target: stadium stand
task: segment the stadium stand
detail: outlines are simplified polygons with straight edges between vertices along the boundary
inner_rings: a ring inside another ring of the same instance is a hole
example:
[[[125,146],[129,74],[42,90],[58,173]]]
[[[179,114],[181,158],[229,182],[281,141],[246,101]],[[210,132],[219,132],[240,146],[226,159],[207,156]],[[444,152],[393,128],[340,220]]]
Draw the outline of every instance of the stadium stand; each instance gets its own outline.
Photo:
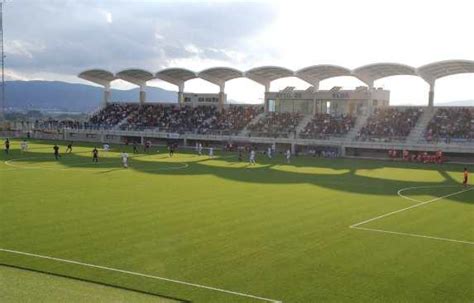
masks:
[[[90,118],[90,126],[92,127],[105,128],[109,128],[113,127],[127,117],[133,112],[138,110],[139,107],[138,104],[124,103],[123,104],[119,103],[111,103]]]
[[[348,132],[353,126],[354,128],[355,120],[354,116],[346,115],[335,116],[328,114],[323,114],[319,113],[314,115],[312,119],[299,134],[300,137],[306,139],[328,139],[332,136],[342,136],[348,133]]]
[[[431,142],[438,142],[442,141],[448,143],[452,141],[461,142],[470,141],[474,141],[474,108],[468,108],[439,108],[428,125],[426,130],[425,137],[426,141]]]
[[[410,108],[386,108],[376,109],[374,113],[368,118],[367,123],[364,127],[362,127],[357,137],[357,140],[364,141],[379,141],[383,142],[398,141],[403,141],[409,134],[411,130],[416,124],[423,111],[423,108],[414,107]]]
[[[273,112],[267,114],[254,124],[248,126],[250,136],[269,137],[277,138],[280,137],[288,137],[292,134],[294,134],[298,125],[302,121],[303,115],[296,113],[281,113]]]
[[[264,110],[262,107],[257,107],[251,106],[247,107],[241,106],[233,106],[221,111],[216,106],[200,106],[196,107],[155,104],[145,104],[136,111],[131,113],[128,119],[120,128],[123,130],[138,130],[151,129],[170,132],[179,133],[216,134],[236,134],[241,130],[257,115]]]

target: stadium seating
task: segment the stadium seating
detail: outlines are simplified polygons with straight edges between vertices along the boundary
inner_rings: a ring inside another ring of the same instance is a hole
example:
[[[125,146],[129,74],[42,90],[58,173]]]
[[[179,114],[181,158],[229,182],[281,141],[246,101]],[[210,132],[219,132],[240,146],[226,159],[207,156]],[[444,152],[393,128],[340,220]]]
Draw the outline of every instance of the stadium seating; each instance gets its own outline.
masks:
[[[292,134],[294,134],[298,125],[302,121],[303,115],[296,113],[279,113],[275,112],[273,113],[268,113],[263,117],[256,123],[247,127],[249,131],[251,136],[271,137],[275,138],[280,137],[288,137]]]
[[[200,134],[236,134],[241,130],[257,115],[262,111],[262,107],[250,107],[236,106],[220,111],[215,106],[200,106],[196,107],[155,104],[146,104],[135,112],[131,114],[126,123],[120,127],[124,130],[134,130],[153,129],[163,131],[181,133],[190,132]]]
[[[428,125],[425,134],[425,139],[429,142],[435,142],[442,141],[447,142],[456,141],[460,142],[467,141],[474,141],[474,108],[439,108]]]
[[[412,129],[416,124],[423,111],[421,108],[382,108],[377,110],[368,118],[366,126],[362,127],[358,134],[357,139],[364,141],[403,141],[409,134]]]
[[[335,116],[328,114],[317,113],[312,119],[299,134],[301,138],[310,139],[328,139],[332,136],[340,136],[344,135],[354,126],[355,122],[355,117],[348,115]]]
[[[133,112],[138,110],[139,106],[138,104],[122,103],[113,103],[108,105],[103,109],[99,112],[90,118],[90,126],[94,127],[108,128],[112,127],[116,125],[128,116]]]

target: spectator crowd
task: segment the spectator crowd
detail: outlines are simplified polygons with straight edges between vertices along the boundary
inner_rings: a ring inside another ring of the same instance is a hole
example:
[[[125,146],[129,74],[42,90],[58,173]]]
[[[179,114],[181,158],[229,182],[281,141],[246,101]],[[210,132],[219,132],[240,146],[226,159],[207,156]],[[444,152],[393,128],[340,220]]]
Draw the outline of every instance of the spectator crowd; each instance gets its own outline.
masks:
[[[425,137],[427,141],[432,142],[444,141],[448,143],[452,140],[469,141],[474,139],[474,108],[439,108],[432,119],[429,123],[426,130]]]
[[[311,139],[327,139],[331,136],[340,136],[344,135],[353,127],[355,123],[355,119],[353,116],[347,115],[334,116],[329,114],[317,113],[312,119],[305,127],[300,133],[300,138]]]
[[[405,139],[416,124],[423,111],[421,108],[408,108],[404,109],[396,108],[383,108],[379,109],[376,109],[374,113],[369,117],[365,126],[361,128],[357,137],[358,140],[379,140],[384,141],[401,140]]]
[[[301,121],[304,116],[298,113],[283,113],[273,112],[271,113],[267,113],[265,116],[258,120],[258,122],[247,127],[250,132],[251,137],[252,136],[271,137],[275,138],[280,137],[288,137],[296,132],[296,128]]]

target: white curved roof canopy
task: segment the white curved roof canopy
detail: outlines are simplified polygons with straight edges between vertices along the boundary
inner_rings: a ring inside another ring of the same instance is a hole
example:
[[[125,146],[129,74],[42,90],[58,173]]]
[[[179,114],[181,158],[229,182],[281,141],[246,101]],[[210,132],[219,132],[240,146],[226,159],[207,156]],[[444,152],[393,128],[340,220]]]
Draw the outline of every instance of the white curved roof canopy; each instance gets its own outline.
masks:
[[[216,68],[212,68],[204,70],[198,73],[198,77],[199,77],[212,83],[217,84],[222,84],[227,81],[237,78],[243,77],[244,73],[243,72],[236,69],[225,67],[214,67]]]
[[[363,81],[368,84],[372,84],[376,80],[387,77],[399,75],[417,75],[415,68],[407,65],[394,63],[377,63],[360,67],[353,70],[353,75],[357,77]]]
[[[114,75],[114,74],[108,71],[101,69],[90,69],[92,70],[88,70],[81,72],[78,76],[78,77],[100,85],[106,86],[110,84],[110,82],[117,79]]]
[[[181,85],[186,81],[193,79],[197,77],[196,73],[190,70],[182,68],[169,68],[160,71],[156,73],[156,78],[160,79],[167,82],[180,86]]]
[[[145,85],[146,82],[155,78],[154,75],[150,72],[145,70],[139,69],[128,69],[121,71],[116,74],[117,78],[121,79],[128,82],[138,85]]]
[[[344,67],[333,65],[316,65],[304,68],[303,68],[295,72],[296,76],[311,84],[314,84],[323,80],[330,78],[342,76],[348,76],[352,75],[350,69]]]
[[[272,66],[266,66],[262,67],[258,67],[250,70],[244,73],[245,77],[246,77],[262,84],[265,84],[277,79],[294,76],[294,72],[288,69],[282,67]]]
[[[468,60],[446,60],[448,61],[443,61],[431,63],[420,67],[417,70],[419,75],[427,81],[432,82],[440,78],[452,75],[466,73],[474,73],[474,61]]]

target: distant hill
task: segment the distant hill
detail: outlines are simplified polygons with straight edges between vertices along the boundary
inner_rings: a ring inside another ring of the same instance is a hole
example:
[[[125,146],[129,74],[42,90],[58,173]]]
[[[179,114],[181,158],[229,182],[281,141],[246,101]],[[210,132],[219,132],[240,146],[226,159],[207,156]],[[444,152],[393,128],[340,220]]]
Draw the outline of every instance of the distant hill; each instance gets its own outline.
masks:
[[[87,112],[96,108],[101,104],[103,96],[103,89],[95,86],[54,81],[6,81],[5,97],[8,108],[21,109],[33,109],[83,112]],[[178,93],[154,87],[148,87],[147,92],[147,100],[154,102],[176,102]],[[128,90],[121,90],[113,89],[111,95],[114,102],[130,101],[129,102],[137,101],[139,97],[139,88]]]
[[[455,101],[445,102],[441,102],[434,104],[437,106],[474,106],[474,100],[463,100],[459,101]]]

